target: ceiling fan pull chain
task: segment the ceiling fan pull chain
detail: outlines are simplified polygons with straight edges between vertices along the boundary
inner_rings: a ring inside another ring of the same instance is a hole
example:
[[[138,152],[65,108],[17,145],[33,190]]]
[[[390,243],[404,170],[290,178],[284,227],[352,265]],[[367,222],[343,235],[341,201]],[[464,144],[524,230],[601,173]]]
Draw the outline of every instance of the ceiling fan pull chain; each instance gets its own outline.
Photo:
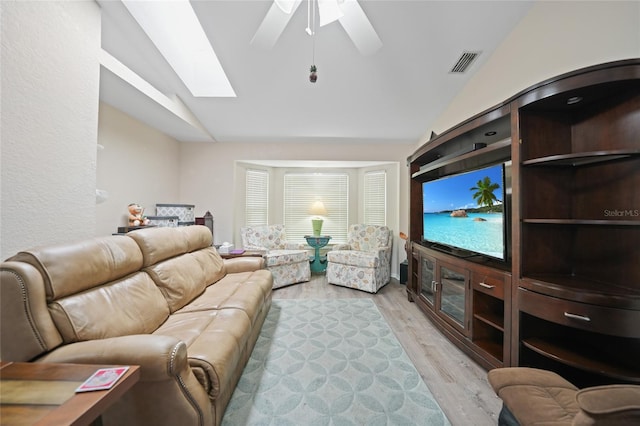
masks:
[[[311,83],[315,83],[317,80],[317,68],[315,64],[315,0],[308,0],[308,23],[307,32],[312,38],[312,64],[310,68],[310,72],[309,79]]]

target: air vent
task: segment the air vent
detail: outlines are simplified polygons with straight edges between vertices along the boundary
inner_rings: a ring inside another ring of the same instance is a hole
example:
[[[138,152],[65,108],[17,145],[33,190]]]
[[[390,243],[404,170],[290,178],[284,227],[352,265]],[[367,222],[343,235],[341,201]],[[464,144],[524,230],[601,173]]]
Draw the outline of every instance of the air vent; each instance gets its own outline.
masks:
[[[482,52],[463,52],[461,56],[453,67],[450,71],[450,73],[464,73],[470,66],[480,54]]]

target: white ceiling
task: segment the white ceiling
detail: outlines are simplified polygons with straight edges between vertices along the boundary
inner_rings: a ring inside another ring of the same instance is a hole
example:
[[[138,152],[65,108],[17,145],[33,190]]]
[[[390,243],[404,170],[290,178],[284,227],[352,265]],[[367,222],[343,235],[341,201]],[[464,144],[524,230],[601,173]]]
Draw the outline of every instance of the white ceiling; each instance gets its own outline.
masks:
[[[192,1],[192,5],[236,93],[237,98],[194,98],[189,92],[119,0],[97,0],[103,9],[102,30],[102,48],[165,96],[161,95],[101,66],[101,100],[181,141],[258,142],[362,142],[415,143],[429,131],[432,123],[529,10],[532,1],[440,1],[360,0],[360,4],[383,43],[382,48],[372,55],[362,56],[337,21],[317,30],[315,45],[315,63],[318,68],[318,82],[312,85],[308,79],[312,56],[311,38],[304,32],[307,24],[306,3],[300,6],[272,50],[265,50],[249,44],[273,1],[222,0]],[[464,51],[481,51],[481,55],[463,75],[448,72]]]

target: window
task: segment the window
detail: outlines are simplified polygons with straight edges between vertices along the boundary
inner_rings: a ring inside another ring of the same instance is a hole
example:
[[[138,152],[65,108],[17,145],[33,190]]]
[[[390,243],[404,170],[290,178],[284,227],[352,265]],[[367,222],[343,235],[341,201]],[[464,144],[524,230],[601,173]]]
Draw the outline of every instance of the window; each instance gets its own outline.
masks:
[[[365,173],[364,178],[364,223],[372,225],[386,225],[386,207],[387,203],[386,196],[386,170],[379,170]]]
[[[332,243],[345,242],[348,227],[349,179],[346,173],[289,173],[284,175],[284,222],[288,240],[294,242],[305,242],[304,236],[312,234],[311,216],[309,210],[313,203],[318,200],[322,201],[327,211],[327,216],[323,218],[322,234],[332,236]]]
[[[262,170],[256,170],[248,169],[246,172],[245,210],[245,226],[249,226],[264,225],[268,224],[269,196],[269,172]]]

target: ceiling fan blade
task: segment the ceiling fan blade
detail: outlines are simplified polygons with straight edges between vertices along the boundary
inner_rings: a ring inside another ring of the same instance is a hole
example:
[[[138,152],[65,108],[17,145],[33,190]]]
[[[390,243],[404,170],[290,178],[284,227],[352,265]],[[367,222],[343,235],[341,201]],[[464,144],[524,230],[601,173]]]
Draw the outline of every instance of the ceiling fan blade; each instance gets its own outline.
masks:
[[[339,19],[345,15],[338,5],[338,0],[318,0],[318,9],[320,21],[318,26],[322,27],[335,21]]]
[[[382,47],[382,43],[375,30],[362,9],[357,0],[344,0],[340,7],[344,15],[338,20],[363,56],[364,55],[369,55],[374,53]]]
[[[302,0],[293,0],[288,2],[285,2],[287,6],[286,9],[291,5],[291,12],[287,13],[274,1],[250,43],[251,44],[264,49],[271,49],[275,44],[291,19],[294,13],[299,6]]]

